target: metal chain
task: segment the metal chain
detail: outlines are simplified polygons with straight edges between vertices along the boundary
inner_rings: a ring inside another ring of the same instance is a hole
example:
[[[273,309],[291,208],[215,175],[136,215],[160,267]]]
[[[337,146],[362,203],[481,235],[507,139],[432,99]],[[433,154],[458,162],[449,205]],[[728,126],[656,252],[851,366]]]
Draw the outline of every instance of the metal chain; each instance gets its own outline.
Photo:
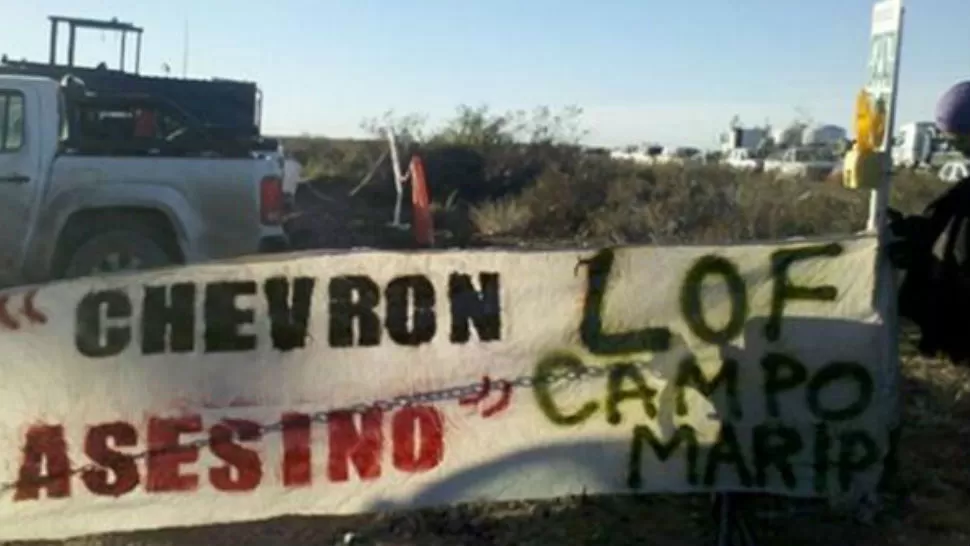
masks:
[[[383,411],[388,411],[415,405],[424,405],[453,400],[458,400],[482,394],[485,384],[481,381],[472,384],[399,396],[392,398],[320,411],[310,414],[310,422],[325,424],[333,414],[357,414],[376,409]],[[497,379],[489,380],[496,384],[507,385],[513,388],[522,387],[530,388],[538,384],[549,385],[561,382],[574,382],[589,377],[600,377],[609,374],[610,366],[584,366],[567,371],[556,372],[541,376],[521,376],[511,380]],[[175,446],[152,450],[148,450],[129,456],[135,460],[187,450],[204,448],[210,446],[211,438],[203,438]],[[103,470],[101,466],[94,464],[89,464],[66,471],[68,477],[87,472]],[[281,432],[286,425],[282,420],[266,425],[262,425],[259,430],[263,434]],[[19,481],[0,484],[0,496],[18,487]],[[47,481],[63,478],[64,474],[43,478]],[[644,367],[650,362],[634,362],[633,366]]]

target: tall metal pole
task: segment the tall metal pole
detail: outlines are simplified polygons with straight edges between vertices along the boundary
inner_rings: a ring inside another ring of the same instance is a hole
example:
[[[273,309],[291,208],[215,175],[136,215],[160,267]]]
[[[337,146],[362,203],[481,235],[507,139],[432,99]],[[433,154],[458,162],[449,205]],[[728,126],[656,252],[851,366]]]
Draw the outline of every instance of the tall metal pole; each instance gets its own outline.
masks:
[[[142,41],[142,30],[138,30],[136,37],[136,48],[135,71],[136,74],[140,74],[140,60]]]
[[[69,36],[68,53],[67,66],[74,66],[75,43],[76,37],[76,28],[74,23],[70,21],[69,26]]]
[[[127,31],[122,31],[121,35],[120,48],[120,56],[119,69],[123,72],[125,68],[126,48],[126,41]]]
[[[57,37],[59,22],[55,19],[51,19],[50,41],[49,62],[52,66],[56,64],[57,52]]]
[[[389,146],[396,193],[396,201],[393,216],[392,225],[396,226],[400,226],[400,222],[403,202],[403,191],[404,175],[401,169],[396,139],[393,126],[389,124],[386,129],[387,137]]]

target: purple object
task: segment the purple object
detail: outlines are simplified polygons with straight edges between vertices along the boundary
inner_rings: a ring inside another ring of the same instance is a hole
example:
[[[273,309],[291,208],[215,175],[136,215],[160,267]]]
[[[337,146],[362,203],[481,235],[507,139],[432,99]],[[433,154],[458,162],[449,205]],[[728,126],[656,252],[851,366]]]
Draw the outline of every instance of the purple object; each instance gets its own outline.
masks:
[[[953,86],[942,96],[937,104],[936,113],[936,124],[940,131],[955,135],[970,136],[970,81],[964,81]]]

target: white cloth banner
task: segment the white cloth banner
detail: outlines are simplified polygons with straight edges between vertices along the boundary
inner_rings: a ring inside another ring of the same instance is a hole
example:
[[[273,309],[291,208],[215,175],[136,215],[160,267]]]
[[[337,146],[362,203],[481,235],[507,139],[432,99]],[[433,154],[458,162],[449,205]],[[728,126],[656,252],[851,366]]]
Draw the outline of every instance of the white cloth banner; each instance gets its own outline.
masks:
[[[61,283],[4,293],[0,300],[0,354],[4,355],[0,402],[0,539],[59,538],[102,532],[246,521],[290,514],[341,514],[478,501],[547,498],[583,493],[762,491],[798,496],[856,495],[874,490],[887,450],[895,384],[886,355],[883,319],[872,300],[876,239],[862,235],[845,239],[711,247],[626,247],[609,250],[537,251],[359,252],[232,262]]]

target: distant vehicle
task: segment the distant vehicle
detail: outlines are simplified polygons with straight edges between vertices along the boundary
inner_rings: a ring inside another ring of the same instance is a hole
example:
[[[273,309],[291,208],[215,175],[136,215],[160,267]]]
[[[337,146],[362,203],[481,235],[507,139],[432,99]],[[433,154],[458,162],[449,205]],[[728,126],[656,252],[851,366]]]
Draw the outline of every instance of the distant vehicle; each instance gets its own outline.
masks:
[[[733,168],[746,171],[757,172],[762,170],[765,162],[760,158],[756,157],[756,154],[746,148],[736,148],[729,151],[723,161],[723,163]]]
[[[899,168],[911,168],[929,164],[935,151],[937,136],[937,131],[934,122],[916,122],[902,125],[893,140],[891,151],[893,166]]]
[[[658,157],[663,152],[663,147],[654,145],[648,146],[629,146],[625,148],[611,151],[609,155],[613,159],[623,161],[631,161],[642,164],[651,164],[655,163]]]
[[[800,146],[815,147],[826,146],[833,147],[849,139],[846,128],[834,125],[823,124],[806,127],[803,131]]]
[[[584,153],[591,156],[609,157],[611,151],[607,148],[601,147],[586,147],[582,149]]]
[[[31,76],[0,76],[0,209],[5,220],[0,235],[0,285],[5,286],[118,271],[144,269],[280,250],[287,246],[282,226],[283,198],[280,163],[254,155],[250,139],[210,134],[203,125],[168,100],[144,95],[100,95],[72,83]]]
[[[941,181],[949,183],[956,183],[966,178],[970,177],[970,161],[966,160],[958,160],[954,161],[950,161],[944,164],[939,171],[938,176]]]
[[[814,180],[822,180],[828,177],[837,166],[838,161],[833,152],[827,147],[804,147],[792,148],[770,155],[764,162],[764,171],[774,173],[781,178],[806,178]]]
[[[770,137],[770,131],[765,128],[751,128],[733,127],[727,132],[721,134],[719,139],[721,146],[721,151],[726,154],[733,150],[741,148],[753,151],[759,148],[765,140]]]
[[[805,130],[807,126],[804,122],[794,121],[787,126],[782,128],[774,129],[772,136],[772,140],[778,150],[784,150],[802,145]]]
[[[703,161],[703,153],[698,148],[690,147],[665,147],[662,152],[657,158],[657,162],[664,164],[676,164],[683,165],[689,163],[698,163]]]

